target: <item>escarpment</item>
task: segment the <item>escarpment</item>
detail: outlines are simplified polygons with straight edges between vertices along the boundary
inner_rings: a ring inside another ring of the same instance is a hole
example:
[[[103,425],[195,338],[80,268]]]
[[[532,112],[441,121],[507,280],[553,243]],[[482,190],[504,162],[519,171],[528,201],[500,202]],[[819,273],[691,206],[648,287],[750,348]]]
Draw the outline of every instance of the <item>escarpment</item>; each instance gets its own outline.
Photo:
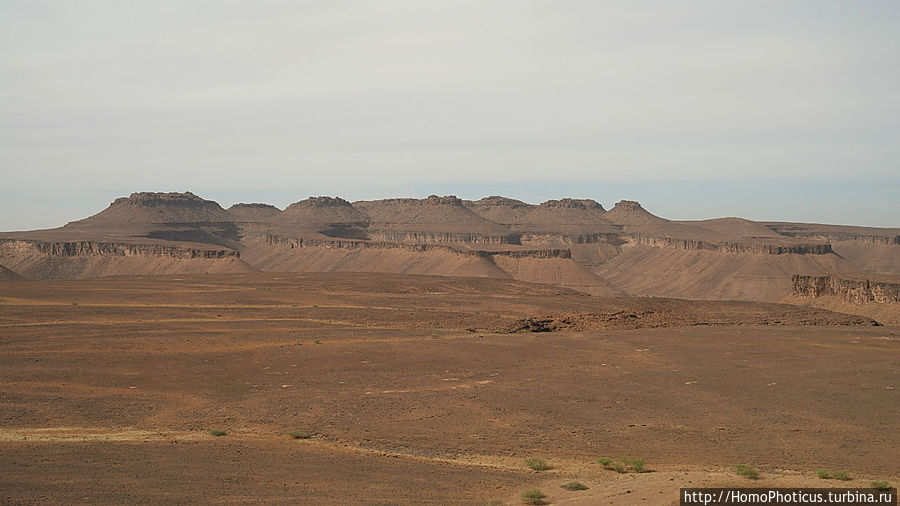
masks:
[[[747,242],[725,242],[719,243],[689,239],[680,239],[665,237],[651,237],[638,234],[628,236],[625,240],[626,244],[685,250],[699,250],[716,251],[726,253],[751,253],[773,255],[795,254],[800,255],[824,255],[834,253],[829,243],[774,244]]]
[[[380,230],[369,232],[368,236],[371,240],[389,242],[434,243],[484,245],[521,244],[521,234],[514,233],[494,235],[474,233],[444,232],[390,231]]]
[[[0,238],[0,259],[13,270],[30,279],[77,279],[100,276],[121,275],[249,272],[255,270],[241,260],[239,252],[232,249],[201,245],[183,245],[160,242],[142,244],[138,243],[94,241],[47,241],[10,239]]]
[[[856,304],[874,303],[891,304],[900,304],[900,283],[862,279],[844,279],[832,276],[814,276],[794,275],[792,279],[793,287],[793,295],[812,298],[834,296],[845,302]]]
[[[50,242],[31,240],[24,240],[4,239],[0,238],[0,248],[5,252],[11,252],[32,250],[42,254],[65,257],[86,256],[130,256],[163,257],[178,259],[240,257],[239,252],[225,248],[219,249],[215,248],[193,247],[158,244],[115,243],[94,241],[74,241]]]

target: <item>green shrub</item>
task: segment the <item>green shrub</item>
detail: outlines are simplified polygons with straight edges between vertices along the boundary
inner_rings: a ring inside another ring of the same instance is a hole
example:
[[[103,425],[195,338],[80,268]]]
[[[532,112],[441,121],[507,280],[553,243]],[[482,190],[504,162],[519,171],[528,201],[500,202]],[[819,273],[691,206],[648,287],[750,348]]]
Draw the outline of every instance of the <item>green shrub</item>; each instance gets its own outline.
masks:
[[[545,460],[538,458],[529,458],[525,460],[526,466],[533,470],[538,471],[542,471],[550,469],[550,467]]]
[[[613,460],[609,458],[597,458],[597,463],[602,465],[607,468],[612,464]]]
[[[535,488],[531,488],[525,490],[521,492],[521,497],[522,501],[526,504],[537,505],[543,504],[543,500],[546,496],[539,489]]]
[[[624,464],[617,462],[613,462],[608,468],[618,473],[625,473],[626,471]]]
[[[573,481],[568,483],[561,485],[561,489],[562,488],[569,491],[576,491],[587,490],[589,487],[577,481]]]
[[[830,471],[822,469],[817,471],[817,476],[821,479],[831,479],[832,477]]]
[[[294,439],[309,439],[313,437],[314,433],[302,431],[296,431],[292,432],[289,432],[288,435]]]
[[[751,466],[747,465],[737,465],[736,468],[736,473],[739,475],[749,479],[758,479],[759,475],[757,470]]]
[[[217,437],[224,436],[228,433],[224,430],[214,429],[210,430],[209,429],[209,434]]]
[[[833,476],[834,479],[842,481],[848,481],[852,479],[849,474],[850,473],[846,470],[842,470],[834,473]]]
[[[643,471],[645,463],[644,459],[638,458],[633,459],[625,458],[620,459],[626,464],[631,467],[632,470],[639,473]]]
[[[870,482],[871,487],[878,490],[883,491],[890,490],[888,489],[893,488],[890,485],[887,481],[874,481]]]

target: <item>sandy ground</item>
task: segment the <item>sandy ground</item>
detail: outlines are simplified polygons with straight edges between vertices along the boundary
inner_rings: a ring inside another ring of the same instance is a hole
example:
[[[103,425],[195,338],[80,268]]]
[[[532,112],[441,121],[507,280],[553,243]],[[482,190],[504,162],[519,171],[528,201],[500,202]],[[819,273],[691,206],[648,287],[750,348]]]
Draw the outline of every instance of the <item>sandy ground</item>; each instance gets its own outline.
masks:
[[[492,333],[521,318],[547,313],[619,310],[632,302],[575,295],[564,289],[504,280],[344,274],[300,275],[259,275],[117,278],[72,282],[12,282],[0,287],[0,503],[125,503],[516,504],[521,489],[539,486],[554,504],[672,504],[683,486],[748,484],[732,472],[734,464],[751,464],[762,472],[758,485],[844,486],[815,478],[816,469],[849,470],[856,487],[878,478],[898,483],[900,445],[900,328],[797,325],[803,314],[781,313],[775,325],[702,325],[703,315],[758,313],[774,305],[726,305],[632,299],[636,307],[694,314],[689,326],[508,334]],[[598,457],[644,457],[649,472],[618,474],[595,463]],[[526,457],[544,457],[553,469],[536,473],[524,465]],[[575,479],[591,487],[570,493],[559,486]],[[291,431],[307,431],[311,439],[292,439]],[[220,438],[209,435],[211,428],[228,432]]]

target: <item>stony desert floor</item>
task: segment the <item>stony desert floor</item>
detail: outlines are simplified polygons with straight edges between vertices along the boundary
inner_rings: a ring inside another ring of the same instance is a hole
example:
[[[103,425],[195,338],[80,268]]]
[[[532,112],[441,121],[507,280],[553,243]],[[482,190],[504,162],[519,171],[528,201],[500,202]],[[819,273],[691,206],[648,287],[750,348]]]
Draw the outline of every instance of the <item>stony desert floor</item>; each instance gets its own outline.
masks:
[[[852,486],[867,486],[872,479],[900,482],[900,328],[866,325],[866,320],[810,308],[770,304],[590,297],[559,288],[507,280],[341,273],[337,274],[262,274],[111,278],[77,281],[16,281],[0,285],[0,503],[198,503],[409,504],[517,504],[520,490],[538,486],[552,504],[670,504],[678,500],[678,487],[706,485],[846,485],[816,478],[816,469],[849,470]],[[576,314],[576,324],[559,331],[507,333],[520,319]],[[618,474],[596,463],[598,456],[645,458],[647,472]],[[737,463],[758,467],[762,479],[751,482],[732,472]],[[523,461],[531,456],[545,459],[552,469],[533,472]],[[590,489],[570,493],[559,486],[575,479]]]

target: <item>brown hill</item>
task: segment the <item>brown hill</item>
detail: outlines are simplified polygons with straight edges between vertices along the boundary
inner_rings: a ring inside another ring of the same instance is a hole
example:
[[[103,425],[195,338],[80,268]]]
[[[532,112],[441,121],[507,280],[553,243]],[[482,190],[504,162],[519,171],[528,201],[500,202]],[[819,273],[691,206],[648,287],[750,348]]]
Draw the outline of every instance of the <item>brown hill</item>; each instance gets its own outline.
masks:
[[[305,227],[310,226],[314,227],[326,224],[367,224],[368,216],[354,207],[349,201],[336,197],[319,196],[321,197],[312,197],[292,204],[273,220],[274,223],[283,225],[287,224]]]
[[[135,224],[204,223],[227,222],[233,219],[217,202],[203,199],[190,192],[180,193],[166,193],[140,192],[116,199],[108,208],[93,216],[70,223],[68,226],[103,225],[108,224]]]
[[[621,200],[610,210],[604,214],[605,219],[613,223],[621,225],[650,225],[663,223],[669,221],[652,214],[645,210],[638,201]]]
[[[508,225],[512,224],[516,222],[536,206],[517,200],[500,196],[489,196],[476,201],[463,201],[464,205],[480,216],[496,223]]]
[[[299,236],[325,236],[363,239],[367,237],[368,216],[356,208],[346,200],[336,197],[319,196],[306,199],[292,204],[271,221],[275,229],[279,234]]]
[[[273,205],[260,203],[237,203],[226,210],[234,222],[265,222],[269,221],[281,213],[282,211]]]
[[[733,239],[786,239],[787,237],[760,223],[736,217],[723,218],[695,221],[681,221],[676,223],[699,226],[713,231]]]
[[[533,208],[517,220],[513,228],[518,231],[527,232],[552,232],[569,234],[611,233],[620,230],[605,217],[606,212],[602,206],[595,201],[587,199],[567,199],[549,200]]]
[[[373,229],[389,232],[414,232],[504,235],[509,234],[508,228],[483,218],[465,206],[461,200],[455,196],[447,196],[441,197],[434,195],[424,199],[391,199],[355,202],[354,206],[364,211],[370,219]]]

